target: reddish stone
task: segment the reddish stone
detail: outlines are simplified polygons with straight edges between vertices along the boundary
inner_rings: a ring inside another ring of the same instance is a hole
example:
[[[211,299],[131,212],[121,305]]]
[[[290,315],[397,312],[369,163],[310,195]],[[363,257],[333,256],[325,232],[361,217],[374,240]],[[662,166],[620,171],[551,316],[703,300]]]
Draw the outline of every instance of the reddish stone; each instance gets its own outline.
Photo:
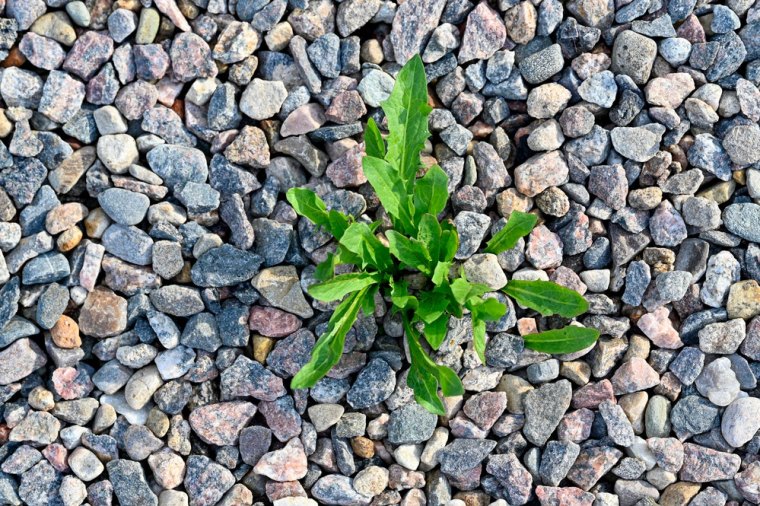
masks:
[[[738,455],[715,450],[691,443],[684,443],[684,455],[683,466],[680,473],[680,479],[686,481],[698,483],[733,479],[735,474],[738,472],[741,464],[741,457]]]
[[[76,41],[69,52],[63,66],[64,69],[75,74],[84,80],[88,80],[92,78],[104,63],[110,59],[114,50],[114,45],[113,41],[107,34],[107,32],[85,31]]]
[[[174,37],[171,48],[170,53],[174,78],[181,82],[188,82],[198,78],[216,77],[218,71],[216,65],[212,57],[211,50],[207,43],[199,36],[193,33],[181,33]]]
[[[45,447],[42,451],[43,455],[57,471],[63,473],[68,471],[69,467],[67,463],[68,452],[64,446],[58,443],[54,443]]]
[[[264,336],[277,338],[289,335],[301,328],[302,322],[298,317],[292,314],[273,307],[253,306],[251,309],[249,319],[249,328],[253,331],[257,332]]]
[[[194,409],[189,417],[189,422],[192,429],[204,442],[218,446],[233,445],[237,444],[240,431],[247,425],[256,413],[256,407],[252,403],[241,401],[234,401],[206,405]]]
[[[567,478],[585,490],[588,490],[596,484],[599,479],[610,471],[623,455],[621,451],[612,447],[592,447],[582,449],[574,464],[568,473]]]
[[[614,388],[615,394],[626,394],[648,389],[660,384],[660,378],[656,371],[642,358],[634,357],[620,366],[612,378],[612,384]]]
[[[94,386],[87,372],[83,369],[76,369],[72,367],[65,367],[63,368],[58,368],[53,372],[52,377],[53,387],[60,397],[66,400],[71,400],[85,397],[93,390]]]
[[[672,349],[676,349],[682,347],[683,343],[680,338],[678,331],[674,328],[668,317],[669,313],[668,309],[664,307],[660,307],[652,313],[648,313],[644,315],[638,320],[637,325],[648,338],[657,346],[661,348]]]
[[[505,392],[484,392],[475,395],[468,399],[463,408],[465,414],[480,427],[485,430],[489,430],[504,411],[507,405],[507,397]]]
[[[557,431],[558,439],[562,441],[571,441],[577,443],[584,441],[589,438],[593,422],[595,417],[594,412],[587,408],[583,408],[576,411],[566,414],[559,423]]]
[[[98,337],[107,337],[121,333],[127,328],[127,301],[110,290],[97,286],[87,297],[81,309],[78,322],[82,334]]]
[[[595,495],[575,487],[556,487],[538,486],[536,489],[536,494],[542,506],[590,506],[594,503]]]
[[[288,442],[284,448],[265,454],[253,468],[254,472],[279,482],[286,482],[300,479],[304,477],[308,470],[307,458],[302,444],[299,439],[295,438]]]
[[[609,380],[605,379],[596,383],[590,383],[577,390],[573,396],[572,406],[575,408],[585,408],[596,409],[603,401],[608,400],[615,402],[615,397],[612,384]]]
[[[339,188],[350,187],[355,187],[368,182],[362,167],[362,159],[365,154],[364,143],[361,143],[349,149],[327,167],[326,172],[327,177]]]

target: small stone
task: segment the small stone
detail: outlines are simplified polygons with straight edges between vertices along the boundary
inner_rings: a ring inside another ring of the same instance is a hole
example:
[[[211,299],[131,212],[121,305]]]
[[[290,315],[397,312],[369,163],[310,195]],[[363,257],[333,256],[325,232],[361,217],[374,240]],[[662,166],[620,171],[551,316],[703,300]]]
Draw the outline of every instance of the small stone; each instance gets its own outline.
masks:
[[[616,73],[624,74],[632,78],[634,82],[641,85],[646,83],[648,79],[657,54],[657,44],[651,39],[630,30],[626,30],[618,34],[613,45],[612,60],[611,70]]]
[[[697,378],[695,383],[699,392],[706,397],[714,404],[720,406],[727,406],[735,399],[740,390],[740,386],[735,374],[731,368],[731,364],[729,358],[721,357],[708,364]]]
[[[738,470],[742,459],[737,455],[722,452],[691,443],[684,443],[684,463],[679,476],[682,480],[701,483],[718,480],[732,479],[734,475]]]
[[[395,373],[384,359],[374,359],[367,364],[360,372],[347,395],[347,400],[353,409],[364,409],[368,407],[376,405],[386,400],[393,392],[396,386],[396,380]]]
[[[302,443],[297,439],[291,439],[284,448],[266,454],[262,456],[254,467],[254,471],[257,473],[279,482],[298,480],[302,479],[307,473],[307,458]]]
[[[431,436],[436,426],[437,417],[416,403],[411,403],[391,413],[388,429],[388,440],[393,444],[417,444],[427,441]]]
[[[480,3],[468,16],[467,22],[458,55],[458,60],[460,64],[474,59],[487,60],[498,50],[503,46],[507,33],[505,26],[497,12],[490,8],[487,3]]]
[[[220,446],[236,444],[240,432],[254,416],[256,408],[252,403],[237,401],[205,405],[194,409],[190,415],[189,420],[192,429],[204,442]]]

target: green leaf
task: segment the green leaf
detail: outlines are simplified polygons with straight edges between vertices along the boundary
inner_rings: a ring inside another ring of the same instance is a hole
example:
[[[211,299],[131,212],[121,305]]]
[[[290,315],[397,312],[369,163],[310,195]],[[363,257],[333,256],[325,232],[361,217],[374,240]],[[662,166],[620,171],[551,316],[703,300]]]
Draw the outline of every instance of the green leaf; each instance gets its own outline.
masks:
[[[464,388],[462,382],[455,372],[448,367],[442,366],[438,366],[438,378],[443,396],[458,396],[464,394]]]
[[[407,385],[413,390],[415,399],[420,405],[430,412],[441,416],[445,416],[445,408],[442,401],[437,394],[437,382],[436,377],[426,374],[418,367],[411,367],[407,377]]]
[[[304,188],[292,188],[287,191],[286,196],[287,200],[298,214],[307,218],[317,225],[323,226],[331,231],[330,223],[325,203],[314,191]]]
[[[358,256],[361,261],[361,266],[363,270],[370,265],[382,272],[392,269],[393,263],[388,249],[373,233],[369,226],[365,223],[356,222],[349,225],[340,240],[340,244],[352,253]]]
[[[391,286],[391,300],[394,306],[403,309],[409,307],[413,309],[418,306],[417,298],[409,294],[407,282],[402,280],[400,281],[396,281],[392,278],[390,278],[389,282]]]
[[[419,295],[420,304],[415,314],[415,316],[426,323],[431,323],[443,315],[448,305],[449,300],[438,293],[430,291],[432,292],[424,292]]]
[[[340,303],[330,319],[327,330],[318,340],[312,352],[309,362],[301,368],[291,381],[291,388],[298,389],[312,387],[317,381],[326,375],[333,366],[338,363],[342,355],[346,335],[356,320],[357,316],[362,304],[362,300],[368,290],[368,286],[358,291],[353,293]]]
[[[462,395],[464,391],[461,381],[456,374],[447,367],[435,364],[422,348],[419,334],[411,324],[407,315],[401,315],[407,338],[411,361],[411,366],[407,380],[408,386],[413,389],[417,402],[431,412],[441,415],[445,414],[444,406],[437,393],[437,386],[440,385],[444,395]]]
[[[557,354],[561,354],[572,353],[586,348],[592,345],[599,337],[599,332],[597,329],[575,326],[568,326],[562,329],[551,330],[535,334],[528,334],[523,336],[526,347],[539,352]]]
[[[333,236],[338,240],[342,237],[349,225],[349,218],[340,212],[333,210],[328,211],[328,216],[329,228]]]
[[[409,199],[403,182],[400,178],[398,172],[389,163],[382,159],[366,155],[362,160],[362,164],[365,176],[375,191],[382,205],[391,217],[398,221],[402,230],[409,231],[413,229],[409,205]]]
[[[441,261],[436,264],[433,274],[431,279],[435,286],[439,286],[443,284],[448,278],[449,273],[452,263],[445,261]]]
[[[337,258],[335,254],[329,253],[326,259],[318,265],[315,271],[314,275],[317,280],[322,281],[326,281],[334,276],[334,270],[336,263]]]
[[[427,341],[433,350],[438,350],[440,346],[443,342],[447,334],[448,328],[449,315],[444,313],[431,323],[425,323],[424,328],[424,334]]]
[[[495,235],[488,241],[485,251],[489,253],[498,254],[514,247],[519,239],[529,234],[532,230],[537,222],[538,218],[534,215],[517,211],[512,211],[506,225]]]
[[[496,321],[503,317],[507,310],[506,305],[493,298],[472,297],[471,301],[477,301],[470,310],[477,314],[477,318],[488,321]]]
[[[524,280],[510,280],[503,291],[521,305],[534,310],[545,316],[556,314],[567,318],[571,318],[586,312],[588,308],[588,303],[580,294],[575,291],[552,282],[539,280],[532,281]]]
[[[367,156],[383,159],[386,154],[386,148],[378,127],[373,118],[369,118],[366,129],[364,134],[365,150]]]
[[[425,213],[420,216],[418,224],[417,238],[424,246],[426,248],[431,259],[437,259],[439,251],[442,230],[438,221],[433,215]]]
[[[407,189],[410,190],[420,163],[419,154],[424,147],[425,142],[430,135],[428,128],[428,115],[432,109],[427,103],[427,82],[423,63],[419,55],[415,56],[407,62],[398,74],[394,87],[388,99],[380,104],[387,118],[389,131],[387,152],[385,157],[398,171]]]
[[[486,329],[486,325],[485,321],[480,319],[474,315],[472,316],[473,338],[473,342],[474,348],[482,364],[486,364],[485,353],[485,349],[486,345],[485,341]]]
[[[413,199],[415,208],[421,213],[427,213],[436,216],[442,212],[448,200],[449,195],[448,190],[448,175],[437,165],[433,165],[422,178],[416,180],[414,187]]]
[[[418,240],[408,238],[394,230],[390,230],[385,233],[389,243],[389,248],[391,253],[404,264],[421,272],[429,276],[431,273],[429,266],[431,259],[425,247]]]
[[[308,288],[308,293],[315,299],[325,302],[329,302],[342,299],[346,294],[360,290],[368,286],[379,283],[381,279],[381,275],[377,273],[357,272],[359,273],[349,273],[336,276],[331,279],[321,283],[313,285]]]
[[[439,253],[439,259],[442,261],[447,261],[451,262],[454,258],[459,247],[459,243],[458,236],[455,230],[442,230]]]
[[[470,291],[470,283],[466,281],[466,279],[460,277],[453,280],[450,284],[450,289],[455,301],[460,305],[464,305],[468,298]]]
[[[375,284],[370,286],[367,292],[362,301],[362,312],[367,316],[374,316],[375,308],[375,296],[379,290],[379,284]]]

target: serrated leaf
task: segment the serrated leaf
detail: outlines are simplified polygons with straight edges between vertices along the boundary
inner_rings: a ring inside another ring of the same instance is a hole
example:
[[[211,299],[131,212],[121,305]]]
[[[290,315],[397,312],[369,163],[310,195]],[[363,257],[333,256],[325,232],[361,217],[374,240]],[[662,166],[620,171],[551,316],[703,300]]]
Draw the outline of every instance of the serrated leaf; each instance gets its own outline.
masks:
[[[568,326],[562,329],[551,330],[535,334],[528,334],[524,336],[525,346],[535,351],[554,354],[560,354],[573,353],[589,347],[599,338],[599,332],[597,329],[575,326]]]
[[[369,118],[366,129],[364,134],[365,150],[366,155],[382,159],[386,156],[386,147],[378,127],[373,118]]]
[[[420,242],[415,239],[411,239],[393,230],[390,230],[385,233],[389,243],[390,253],[404,264],[421,272],[429,276],[431,273],[429,266],[431,259],[426,249]]]
[[[442,212],[448,200],[449,195],[448,190],[448,177],[444,171],[438,166],[434,164],[423,177],[416,180],[414,185],[413,200],[415,208],[421,213],[427,213],[436,216]]]
[[[424,334],[427,341],[433,350],[438,350],[445,339],[448,328],[449,314],[441,314],[438,318],[430,323],[425,323],[424,328]]]
[[[330,222],[325,203],[316,193],[311,190],[304,188],[292,188],[287,191],[286,196],[287,200],[298,214],[307,218],[317,225],[323,226],[331,231]]]
[[[529,234],[533,229],[538,220],[536,216],[518,211],[512,211],[506,225],[495,235],[487,243],[485,251],[488,253],[498,254],[514,247],[519,239]]]
[[[510,280],[503,291],[522,306],[532,309],[545,316],[557,314],[567,318],[572,318],[588,311],[588,303],[580,294],[570,289],[552,282],[540,280]]]
[[[362,166],[367,179],[375,191],[381,203],[391,218],[395,219],[401,229],[408,232],[413,229],[408,197],[403,181],[394,167],[384,160],[370,156],[365,156],[362,160]]]
[[[362,305],[362,300],[368,289],[366,287],[361,290],[353,293],[340,303],[330,319],[327,330],[318,340],[312,352],[309,362],[303,366],[293,378],[290,386],[295,389],[307,388],[311,387],[329,372],[332,367],[338,363],[342,355],[346,335],[356,320],[359,311]]]
[[[381,275],[377,273],[358,272],[339,275],[321,283],[312,285],[308,289],[308,293],[317,300],[328,302],[339,300],[349,293],[357,291],[369,286],[379,283],[381,279]]]
[[[427,103],[427,82],[423,63],[419,55],[416,55],[406,63],[397,76],[395,85],[388,99],[380,104],[387,118],[389,131],[387,152],[385,158],[398,170],[406,188],[410,190],[420,163],[419,154],[424,147],[425,142],[430,135],[428,128],[428,115],[432,109]]]

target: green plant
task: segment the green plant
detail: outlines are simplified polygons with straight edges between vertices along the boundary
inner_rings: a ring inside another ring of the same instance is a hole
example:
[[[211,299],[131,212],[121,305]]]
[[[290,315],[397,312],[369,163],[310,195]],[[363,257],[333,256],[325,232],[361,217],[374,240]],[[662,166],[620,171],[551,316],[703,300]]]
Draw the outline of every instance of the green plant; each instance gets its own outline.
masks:
[[[472,320],[474,349],[485,364],[486,321],[500,319],[508,309],[495,298],[483,297],[491,288],[467,280],[462,269],[455,268],[455,257],[459,244],[457,230],[451,222],[438,220],[448,201],[448,176],[435,164],[419,179],[420,154],[429,135],[426,77],[421,59],[417,55],[400,70],[392,93],[382,105],[390,132],[384,141],[375,122],[370,118],[365,134],[364,172],[390,219],[393,227],[381,232],[379,222],[367,223],[326,208],[325,203],[311,190],[300,188],[289,189],[287,197],[297,213],[330,232],[338,242],[337,252],[317,267],[316,276],[320,282],[307,289],[310,296],[321,301],[340,301],[329,322],[327,331],[316,342],[310,361],[293,377],[292,388],[310,388],[341,359],[346,335],[361,312],[372,315],[377,292],[392,304],[392,310],[400,313],[406,336],[411,364],[407,380],[418,402],[434,413],[444,414],[444,406],[438,395],[439,387],[444,396],[461,395],[465,391],[455,371],[434,362],[425,350],[422,337],[433,350],[439,349],[446,336],[450,316],[461,318],[468,311]],[[551,282],[511,280],[502,291],[521,305],[545,315],[558,314],[567,318],[575,317],[589,309],[585,299],[575,292]],[[576,326],[524,336],[527,347],[546,353],[568,353],[588,347],[599,337],[597,330]],[[514,211],[507,223],[487,244],[485,252],[497,254],[513,247],[520,238],[530,233],[538,220],[535,215]],[[424,288],[413,289],[405,278],[409,273],[421,273],[425,280]],[[335,265],[353,265],[354,272],[335,276]]]

